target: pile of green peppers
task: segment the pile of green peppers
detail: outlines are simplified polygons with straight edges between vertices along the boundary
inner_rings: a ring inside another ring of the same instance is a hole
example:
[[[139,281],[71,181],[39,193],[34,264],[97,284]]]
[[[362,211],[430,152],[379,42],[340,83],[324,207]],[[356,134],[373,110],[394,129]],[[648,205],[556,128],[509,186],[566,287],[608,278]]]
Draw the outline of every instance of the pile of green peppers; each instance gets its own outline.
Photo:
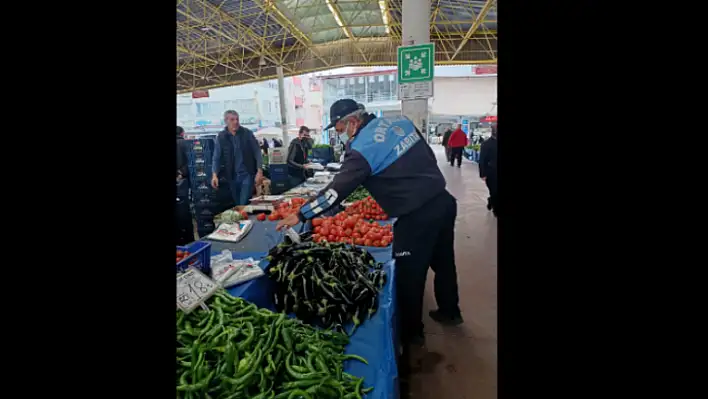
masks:
[[[362,389],[363,378],[357,378],[343,371],[343,363],[349,359],[367,363],[365,359],[355,355],[344,355],[344,348],[349,340],[345,334],[327,330],[318,330],[295,319],[288,318],[282,313],[275,313],[234,297],[222,290],[216,293],[206,303],[209,310],[198,309],[188,314],[177,311],[177,344],[176,381],[178,398],[251,399],[310,399],[333,398],[360,399],[373,388]]]

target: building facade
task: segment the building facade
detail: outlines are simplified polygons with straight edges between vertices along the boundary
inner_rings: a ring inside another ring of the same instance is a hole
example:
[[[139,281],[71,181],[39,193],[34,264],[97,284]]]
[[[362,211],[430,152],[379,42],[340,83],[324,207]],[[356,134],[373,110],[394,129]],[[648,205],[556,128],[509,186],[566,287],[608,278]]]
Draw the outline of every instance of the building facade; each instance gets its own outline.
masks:
[[[481,68],[473,66],[460,66],[456,67],[435,67],[434,97],[429,100],[430,128],[440,124],[452,124],[464,122],[467,126],[462,127],[466,129],[475,127],[483,117],[496,114],[497,83],[496,68]],[[398,97],[397,72],[396,68],[360,68],[341,74],[319,75],[323,89],[323,124],[329,123],[327,112],[332,103],[339,99],[350,98],[364,105],[368,111],[380,116],[401,115],[401,103]]]
[[[188,130],[200,126],[213,126],[224,125],[223,114],[226,110],[236,110],[239,114],[241,124],[250,129],[256,131],[261,128],[281,126],[280,106],[277,79],[261,82],[215,89],[203,93],[204,97],[193,93],[177,95],[177,125],[181,126]],[[285,94],[286,120],[288,128],[293,128],[317,121],[312,127],[321,131],[321,111],[322,105],[321,90],[310,98],[311,85],[309,76],[285,78]]]

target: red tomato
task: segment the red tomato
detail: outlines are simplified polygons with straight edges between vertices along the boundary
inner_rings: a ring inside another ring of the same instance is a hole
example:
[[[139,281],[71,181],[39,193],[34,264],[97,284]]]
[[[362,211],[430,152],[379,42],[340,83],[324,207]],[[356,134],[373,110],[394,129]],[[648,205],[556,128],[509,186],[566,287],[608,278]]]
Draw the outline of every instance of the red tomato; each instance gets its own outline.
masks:
[[[337,219],[334,221],[334,225],[337,226],[342,226],[342,221],[338,219]]]
[[[367,238],[367,239],[364,240],[364,245],[367,246],[372,246],[372,240],[371,240]]]
[[[259,215],[258,213],[257,220],[261,221],[265,221],[266,219],[266,214],[264,213],[260,213]]]
[[[271,221],[275,221],[279,219],[279,217],[277,213],[275,212],[268,216],[268,220]]]
[[[316,227],[322,225],[323,221],[321,218],[314,218],[312,221],[312,225]]]
[[[179,257],[183,256],[183,251],[181,250],[177,250],[176,252],[176,256]]]
[[[317,227],[320,229],[319,233],[325,236],[329,235],[330,234],[330,230],[329,228],[325,226],[326,227]]]
[[[385,238],[381,240],[381,245],[382,247],[386,247],[389,246],[390,242],[388,239]]]
[[[352,235],[352,230],[351,228],[347,228],[344,232],[344,235],[348,237],[351,237]]]
[[[361,238],[362,236],[359,232],[355,230],[355,231],[352,232],[352,237],[356,239]]]
[[[364,245],[364,241],[366,241],[362,238],[355,238],[354,241],[355,244],[358,245]]]
[[[327,241],[332,242],[337,242],[337,238],[333,235],[331,234],[327,237]]]
[[[376,247],[381,247],[381,241],[377,240],[376,240],[373,242],[373,246]]]

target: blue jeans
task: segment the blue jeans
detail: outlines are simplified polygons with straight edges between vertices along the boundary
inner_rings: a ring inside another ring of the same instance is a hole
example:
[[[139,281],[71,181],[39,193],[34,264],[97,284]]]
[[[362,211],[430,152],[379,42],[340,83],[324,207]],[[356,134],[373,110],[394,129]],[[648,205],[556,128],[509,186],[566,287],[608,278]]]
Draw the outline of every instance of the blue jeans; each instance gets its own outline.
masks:
[[[230,186],[233,199],[236,205],[247,205],[251,196],[255,184],[254,177],[255,176],[248,175],[244,176],[238,176],[235,180],[231,182]]]

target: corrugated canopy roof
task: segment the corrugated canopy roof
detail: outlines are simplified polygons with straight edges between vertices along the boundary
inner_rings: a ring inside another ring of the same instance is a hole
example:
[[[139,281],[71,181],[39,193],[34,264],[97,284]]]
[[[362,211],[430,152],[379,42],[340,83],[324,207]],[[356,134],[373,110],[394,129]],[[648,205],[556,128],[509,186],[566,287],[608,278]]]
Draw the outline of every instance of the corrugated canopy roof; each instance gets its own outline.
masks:
[[[177,93],[270,79],[276,77],[276,65],[282,65],[287,76],[346,66],[396,65],[396,49],[401,43],[402,0],[177,0]],[[431,0],[431,39],[436,45],[436,65],[496,63],[496,1]]]

